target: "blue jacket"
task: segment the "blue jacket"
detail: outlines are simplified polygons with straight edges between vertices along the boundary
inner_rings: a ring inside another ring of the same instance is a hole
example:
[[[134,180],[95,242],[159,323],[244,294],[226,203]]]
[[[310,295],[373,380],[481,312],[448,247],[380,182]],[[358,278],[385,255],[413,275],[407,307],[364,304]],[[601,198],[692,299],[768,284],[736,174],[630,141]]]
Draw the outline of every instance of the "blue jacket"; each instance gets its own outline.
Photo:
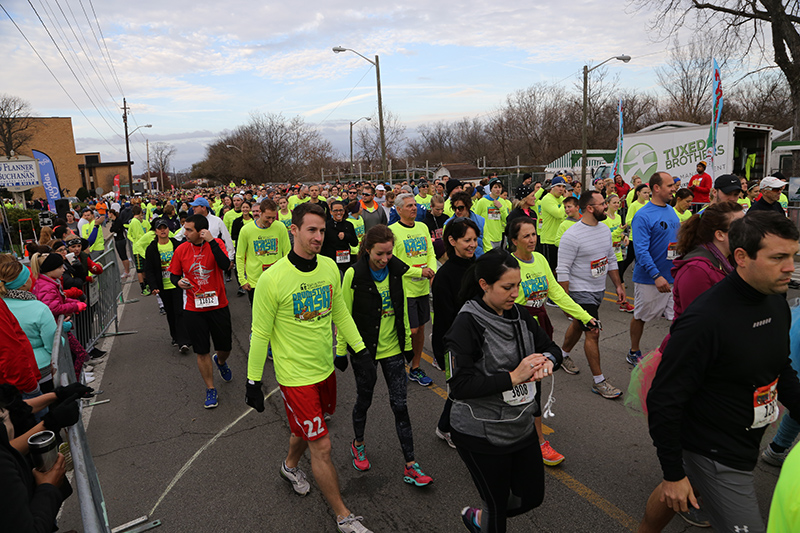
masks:
[[[633,276],[634,283],[654,285],[656,277],[663,276],[671,285],[674,281],[671,271],[674,262],[667,258],[669,244],[677,242],[677,234],[680,227],[680,221],[673,208],[668,205],[661,207],[650,202],[637,211],[632,221],[633,241],[636,260]]]
[[[56,329],[56,323],[53,314],[48,306],[39,300],[23,300],[5,297],[4,300],[8,307],[14,315],[31,343],[38,367],[41,369],[49,367],[52,361],[52,351]]]
[[[424,222],[426,217],[427,211],[424,206],[417,204],[417,214],[415,220],[419,222]],[[396,207],[394,205],[390,211],[388,225],[391,225],[400,220],[400,218],[396,211]]]
[[[478,215],[471,211],[469,211],[470,216],[469,217],[472,221],[476,223],[481,233],[478,236],[478,246],[475,252],[475,258],[479,257],[484,254],[483,243],[483,234],[484,230],[485,220],[482,216]],[[445,226],[457,216],[453,215],[445,222]]]

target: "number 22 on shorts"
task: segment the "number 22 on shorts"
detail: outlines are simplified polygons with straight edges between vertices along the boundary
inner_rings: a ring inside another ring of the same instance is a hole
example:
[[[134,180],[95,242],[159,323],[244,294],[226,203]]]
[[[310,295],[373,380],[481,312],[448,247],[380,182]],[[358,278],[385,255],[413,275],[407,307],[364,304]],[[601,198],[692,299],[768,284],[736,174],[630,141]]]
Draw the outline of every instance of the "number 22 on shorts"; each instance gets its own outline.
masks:
[[[303,421],[303,425],[307,428],[306,434],[309,439],[313,438],[317,436],[324,431],[322,419],[318,415],[311,420],[307,420]],[[315,422],[316,424],[316,430],[315,427]]]

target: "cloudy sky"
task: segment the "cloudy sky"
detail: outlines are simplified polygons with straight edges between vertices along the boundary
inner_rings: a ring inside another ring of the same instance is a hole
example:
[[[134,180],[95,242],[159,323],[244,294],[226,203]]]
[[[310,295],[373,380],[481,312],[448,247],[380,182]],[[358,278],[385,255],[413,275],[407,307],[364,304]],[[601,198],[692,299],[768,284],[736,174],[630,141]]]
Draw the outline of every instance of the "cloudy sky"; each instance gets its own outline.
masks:
[[[133,135],[131,148],[135,174],[144,168],[145,140],[171,142],[177,149],[174,165],[179,171],[202,159],[205,146],[223,132],[246,122],[251,112],[283,113],[287,117],[298,115],[317,127],[342,155],[348,153],[349,121],[376,113],[375,71],[371,64],[352,53],[334,54],[330,48],[339,45],[371,57],[379,53],[384,107],[400,117],[411,136],[416,125],[429,121],[488,115],[501,104],[507,94],[540,81],[559,82],[567,89],[579,81],[583,63],[595,64],[620,53],[634,57],[630,63],[610,62],[609,73],[618,74],[621,87],[655,88],[654,67],[666,61],[668,44],[649,39],[648,14],[634,12],[626,0],[537,2],[511,0],[443,2],[409,0],[396,4],[358,0],[336,7],[335,3],[313,0],[298,2],[212,2],[205,0],[136,1],[104,0],[30,0],[38,15],[26,0],[0,0],[10,17],[0,10],[0,56],[4,60],[2,92],[26,98],[39,116],[72,116],[78,151],[100,151],[104,161],[126,159],[120,106],[124,94],[131,109],[130,129],[150,123]],[[28,44],[11,17],[34,47]],[[48,67],[65,89],[59,87]]]

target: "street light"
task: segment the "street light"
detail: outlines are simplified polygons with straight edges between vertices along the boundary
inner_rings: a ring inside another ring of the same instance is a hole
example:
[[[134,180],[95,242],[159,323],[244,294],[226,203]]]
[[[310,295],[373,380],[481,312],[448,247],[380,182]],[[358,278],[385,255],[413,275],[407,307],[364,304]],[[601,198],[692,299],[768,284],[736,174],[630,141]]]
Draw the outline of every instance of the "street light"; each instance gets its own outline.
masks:
[[[582,147],[581,170],[581,180],[582,190],[587,190],[586,177],[587,155],[587,146],[588,98],[588,73],[598,68],[608,62],[615,59],[628,63],[632,58],[627,55],[620,55],[611,57],[591,68],[585,65],[583,68],[583,104],[582,127]]]
[[[380,75],[379,56],[375,54],[375,60],[373,61],[356,51],[348,48],[337,46],[332,48],[334,53],[340,53],[348,51],[352,52],[374,65],[376,69],[378,108],[379,128],[381,148],[381,157],[383,181],[387,180],[387,167],[386,150],[384,126],[384,120],[382,106],[381,86]]]
[[[131,195],[133,194],[132,180],[132,173],[131,169],[132,163],[130,158],[129,137],[139,129],[142,128],[150,128],[153,126],[151,124],[147,124],[139,126],[133,130],[129,133],[127,130],[127,113],[123,115],[125,129],[125,133],[126,151],[127,157],[128,175],[129,189],[128,194]]]
[[[354,174],[353,151],[353,126],[360,121],[365,119],[370,122],[371,118],[365,116],[360,118],[354,122],[350,122],[350,155],[351,175]]]

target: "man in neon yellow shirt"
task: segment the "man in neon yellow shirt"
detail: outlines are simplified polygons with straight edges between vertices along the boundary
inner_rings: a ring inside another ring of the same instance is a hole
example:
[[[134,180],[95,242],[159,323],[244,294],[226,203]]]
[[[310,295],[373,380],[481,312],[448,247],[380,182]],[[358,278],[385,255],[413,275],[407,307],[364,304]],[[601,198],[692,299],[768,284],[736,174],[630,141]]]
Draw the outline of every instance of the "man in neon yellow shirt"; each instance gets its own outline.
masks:
[[[565,214],[567,218],[559,225],[556,235],[555,243],[556,247],[560,245],[561,238],[566,230],[580,220],[580,210],[578,204],[578,198],[571,196],[564,199],[563,204]]]
[[[548,194],[543,194],[539,201],[537,201],[537,209],[541,221],[540,238],[542,249],[542,254],[546,257],[551,268],[554,272],[558,262],[558,249],[555,243],[559,225],[565,220],[566,216],[563,204],[563,200],[567,190],[567,186],[564,178],[560,176],[555,176],[548,188]]]
[[[256,284],[263,273],[279,259],[288,254],[290,250],[290,243],[287,230],[283,224],[279,223],[275,224],[278,207],[274,201],[267,198],[260,204],[260,216],[251,224],[245,225],[240,232],[236,248],[236,257],[237,271],[240,285],[247,293],[252,307]]]
[[[150,292],[146,285],[144,276],[145,272],[144,250],[139,248],[138,242],[150,228],[149,222],[145,221],[142,209],[140,205],[134,205],[132,208],[133,217],[129,223],[127,229],[127,238],[131,241],[137,275],[139,280],[141,291],[143,296],[148,296]]]
[[[342,298],[339,270],[334,261],[319,254],[323,242],[326,223],[324,211],[317,205],[303,203],[294,209],[291,230],[294,236],[293,250],[267,270],[259,279],[253,305],[252,337],[248,359],[248,379],[246,389],[246,403],[259,412],[265,411],[261,380],[269,342],[274,344],[274,365],[291,432],[288,453],[280,468],[280,475],[292,484],[293,490],[300,495],[308,494],[310,486],[298,464],[306,449],[310,449],[312,468],[321,491],[336,515],[338,530],[346,533],[368,531],[345,505],[342,499],[336,471],[331,459],[331,444],[325,417],[336,410],[336,380],[334,365],[343,372],[348,366],[347,356],[333,358],[330,349],[332,345],[332,321],[336,323],[340,336],[361,356],[370,357]]]
[[[95,218],[93,213],[89,212],[89,223],[84,224],[81,228],[81,237],[87,240],[90,245],[87,251],[92,259],[95,260],[103,253],[105,241],[103,233],[102,225],[105,217],[101,217]]]
[[[428,212],[430,209],[430,205],[432,196],[428,194],[429,187],[426,181],[421,181],[418,186],[419,194],[415,196],[415,200],[418,205],[422,205]]]
[[[304,185],[300,187],[297,195],[288,198],[288,206],[290,211],[292,211],[299,205],[306,202],[310,201],[310,196],[308,196],[309,188]]]
[[[473,208],[473,212],[485,219],[483,240],[484,248],[484,252],[501,246],[506,224],[506,219],[509,212],[507,206],[500,198],[503,188],[501,181],[495,177],[489,183],[491,194],[486,195],[476,202]]]
[[[409,378],[423,386],[428,386],[433,382],[419,366],[425,337],[425,325],[430,319],[430,307],[429,302],[430,284],[435,274],[436,258],[429,230],[423,222],[416,222],[417,206],[413,194],[405,193],[397,196],[395,205],[400,220],[390,226],[396,237],[394,255],[408,265],[409,269],[405,275],[405,286],[414,355],[410,364]]]

